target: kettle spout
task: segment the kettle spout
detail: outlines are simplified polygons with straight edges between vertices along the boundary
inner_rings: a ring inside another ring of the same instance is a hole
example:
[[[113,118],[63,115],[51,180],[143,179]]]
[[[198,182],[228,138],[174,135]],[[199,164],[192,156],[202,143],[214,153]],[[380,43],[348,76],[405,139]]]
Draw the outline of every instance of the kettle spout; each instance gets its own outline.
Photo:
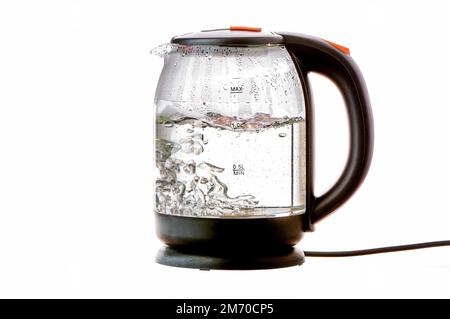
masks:
[[[165,57],[172,52],[177,49],[178,46],[176,44],[172,44],[168,43],[166,44],[162,44],[150,50],[150,54],[154,56],[157,56],[163,58]]]

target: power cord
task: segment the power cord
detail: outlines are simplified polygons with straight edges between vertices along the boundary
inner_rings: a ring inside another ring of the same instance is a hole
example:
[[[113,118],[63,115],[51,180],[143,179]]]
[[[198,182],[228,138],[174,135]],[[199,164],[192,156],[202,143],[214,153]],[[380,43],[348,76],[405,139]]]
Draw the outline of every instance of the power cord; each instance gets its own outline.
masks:
[[[450,240],[445,240],[443,241],[437,241],[420,243],[392,246],[383,247],[367,249],[346,251],[304,251],[305,256],[312,257],[347,257],[368,255],[375,254],[395,252],[403,251],[420,249],[446,246],[450,246]]]

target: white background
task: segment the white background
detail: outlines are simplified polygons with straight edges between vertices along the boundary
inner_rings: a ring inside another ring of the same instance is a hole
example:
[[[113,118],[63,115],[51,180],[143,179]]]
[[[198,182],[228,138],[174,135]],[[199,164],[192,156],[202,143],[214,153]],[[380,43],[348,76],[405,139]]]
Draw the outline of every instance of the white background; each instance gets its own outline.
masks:
[[[160,266],[153,261],[160,244],[154,233],[152,207],[152,147],[153,95],[163,61],[148,54],[152,47],[169,41],[172,36],[193,31],[237,25],[261,26],[268,30],[293,31],[315,35],[349,46],[366,79],[373,107],[376,133],[373,164],[366,181],[354,197],[336,213],[319,224],[299,245],[304,250],[354,249],[450,238],[449,182],[450,178],[449,123],[450,23],[446,1],[216,1],[19,1],[0,1],[0,297],[180,297],[291,298],[344,297],[450,297],[450,248],[341,259],[308,258],[304,266],[268,271],[201,271]],[[330,82],[315,76],[313,82],[317,124],[317,159],[316,192],[323,192],[336,180],[344,164],[348,145],[345,111],[339,94]]]

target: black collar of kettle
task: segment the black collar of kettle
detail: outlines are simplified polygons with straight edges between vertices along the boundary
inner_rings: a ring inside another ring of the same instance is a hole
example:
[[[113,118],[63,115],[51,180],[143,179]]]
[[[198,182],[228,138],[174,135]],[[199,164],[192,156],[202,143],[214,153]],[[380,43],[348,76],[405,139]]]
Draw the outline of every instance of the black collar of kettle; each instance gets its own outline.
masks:
[[[240,46],[262,45],[279,44],[284,44],[284,38],[280,35],[273,32],[263,31],[258,30],[256,31],[229,29],[220,29],[208,30],[176,36],[171,39],[171,43],[183,45],[207,45]]]

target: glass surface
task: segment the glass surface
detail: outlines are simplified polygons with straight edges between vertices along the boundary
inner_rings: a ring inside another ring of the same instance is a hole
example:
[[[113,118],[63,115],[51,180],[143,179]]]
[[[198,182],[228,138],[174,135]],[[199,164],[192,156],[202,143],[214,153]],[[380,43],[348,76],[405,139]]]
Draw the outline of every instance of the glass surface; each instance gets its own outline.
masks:
[[[305,208],[305,121],[303,92],[297,71],[289,54],[283,46],[226,47],[220,46],[186,46],[164,45],[154,49],[153,53],[164,57],[164,65],[159,81],[155,98],[156,117],[155,150],[156,179],[155,184],[155,212],[166,214],[203,217],[240,217],[281,216],[303,213]]]

